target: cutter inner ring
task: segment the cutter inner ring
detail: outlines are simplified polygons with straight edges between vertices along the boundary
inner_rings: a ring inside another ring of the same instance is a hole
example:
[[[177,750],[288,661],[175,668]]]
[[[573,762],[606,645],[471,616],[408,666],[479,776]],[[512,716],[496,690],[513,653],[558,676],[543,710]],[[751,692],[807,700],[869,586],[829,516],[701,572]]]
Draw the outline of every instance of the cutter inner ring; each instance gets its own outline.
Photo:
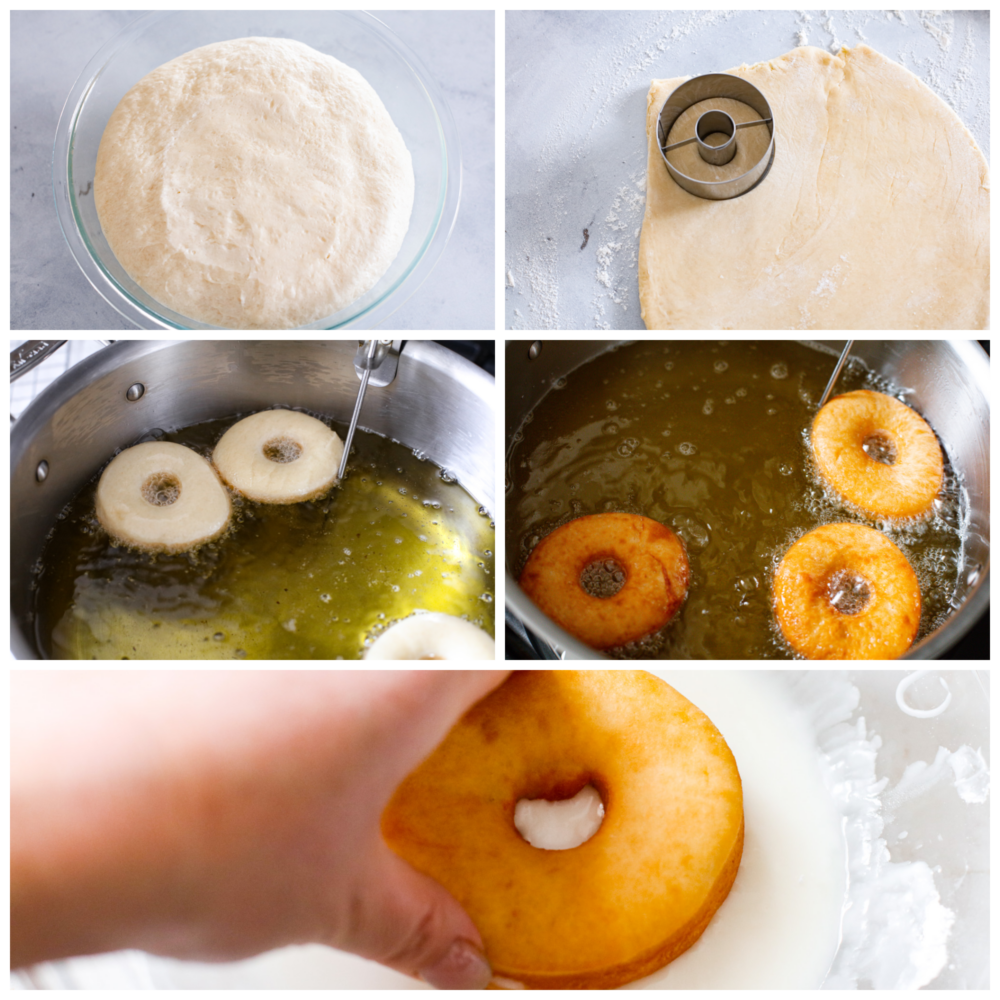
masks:
[[[736,124],[733,118],[725,111],[714,109],[700,115],[696,123],[695,133],[699,155],[707,163],[718,166],[731,162],[737,151],[736,134]],[[720,133],[728,137],[723,143],[713,145],[705,141],[711,136]]]

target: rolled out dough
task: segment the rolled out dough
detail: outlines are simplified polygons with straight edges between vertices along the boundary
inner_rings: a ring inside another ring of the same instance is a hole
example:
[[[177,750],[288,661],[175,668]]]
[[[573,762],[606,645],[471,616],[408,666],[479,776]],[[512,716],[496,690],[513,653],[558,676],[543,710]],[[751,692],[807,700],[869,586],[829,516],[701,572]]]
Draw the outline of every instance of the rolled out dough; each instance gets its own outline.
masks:
[[[989,176],[986,161],[955,113],[913,74],[865,45],[833,55],[813,47],[799,47],[777,59],[728,71],[749,80],[768,97],[776,123],[776,154],[770,172],[754,190],[730,201],[709,201],[684,192],[668,174],[656,142],[656,120],[665,98],[684,78],[652,81],[647,103],[647,198],[639,252],[639,287],[643,318],[648,329],[982,329],[989,319]],[[766,139],[766,130],[751,128],[736,132],[742,147]],[[669,154],[698,155],[693,144]],[[682,137],[680,119],[671,132],[670,142]]]
[[[356,70],[299,42],[270,38],[245,38],[197,48],[152,71],[128,92],[110,117],[99,150],[93,191],[104,236],[124,269],[152,297],[187,318],[218,326],[241,329],[281,329],[305,325],[335,313],[373,287],[397,255],[408,227],[415,190],[410,151],[375,91]]]

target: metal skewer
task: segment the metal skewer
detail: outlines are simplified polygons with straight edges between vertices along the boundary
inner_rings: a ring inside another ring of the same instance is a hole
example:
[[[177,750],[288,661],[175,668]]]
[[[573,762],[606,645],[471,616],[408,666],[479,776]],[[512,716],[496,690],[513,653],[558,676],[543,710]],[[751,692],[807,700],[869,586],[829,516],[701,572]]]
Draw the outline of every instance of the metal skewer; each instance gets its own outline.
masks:
[[[820,409],[825,405],[845,364],[853,344],[853,340],[848,340],[838,359],[837,363],[822,395],[819,405]]]
[[[373,372],[378,368],[386,358],[392,356],[397,361],[401,343],[394,345],[393,340],[371,340],[362,342],[354,358],[354,365],[361,379],[360,387],[345,440],[344,450],[338,471],[338,481],[342,480],[345,474],[353,438],[368,384]],[[396,368],[394,364],[386,367],[390,369],[386,379],[377,381],[372,384],[385,386],[395,378]]]

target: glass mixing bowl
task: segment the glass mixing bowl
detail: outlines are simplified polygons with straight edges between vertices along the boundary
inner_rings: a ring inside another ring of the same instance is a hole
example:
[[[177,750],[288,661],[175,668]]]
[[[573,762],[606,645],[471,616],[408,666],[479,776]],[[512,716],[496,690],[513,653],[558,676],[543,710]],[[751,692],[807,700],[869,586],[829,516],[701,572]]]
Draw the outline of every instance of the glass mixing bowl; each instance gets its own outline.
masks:
[[[286,12],[181,12],[150,12],[130,24],[94,54],[72,88],[59,118],[53,154],[53,182],[58,218],[67,244],[90,283],[118,313],[142,329],[212,329],[163,306],[136,284],[119,264],[102,232],[93,197],[93,182],[99,144],[110,115],[128,90],[153,69],[193,49],[215,42],[251,36],[287,38],[300,41],[336,58],[359,71],[378,93],[411,153],[415,177],[415,197],[409,228],[395,260],[374,287],[341,311],[309,325],[306,329],[371,328],[382,322],[416,290],[439,259],[454,226],[461,191],[461,159],[457,129],[449,109],[419,58],[375,17],[369,14],[336,11]]]

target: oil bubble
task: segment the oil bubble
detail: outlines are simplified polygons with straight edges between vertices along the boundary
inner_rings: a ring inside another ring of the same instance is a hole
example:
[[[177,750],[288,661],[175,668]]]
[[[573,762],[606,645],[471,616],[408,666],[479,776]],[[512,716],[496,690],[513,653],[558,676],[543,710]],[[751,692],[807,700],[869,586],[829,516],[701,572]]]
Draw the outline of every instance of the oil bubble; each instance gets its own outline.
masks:
[[[715,362],[713,366],[716,373],[722,373],[726,371],[729,367],[727,361],[720,360]]]
[[[324,603],[329,603],[332,599],[330,594],[324,593],[319,595],[320,600]]]
[[[687,442],[681,442],[677,447],[678,452],[686,456],[691,456],[697,454],[697,448],[693,443]]]
[[[702,409],[702,413],[707,416],[712,414],[714,411],[714,401],[708,398],[703,405]]]
[[[552,386],[554,389],[559,390],[563,389],[566,386],[567,382],[566,378],[560,377],[553,381]]]
[[[784,379],[788,377],[788,369],[786,364],[782,362],[778,362],[771,367],[770,372],[773,379],[780,380]]]

